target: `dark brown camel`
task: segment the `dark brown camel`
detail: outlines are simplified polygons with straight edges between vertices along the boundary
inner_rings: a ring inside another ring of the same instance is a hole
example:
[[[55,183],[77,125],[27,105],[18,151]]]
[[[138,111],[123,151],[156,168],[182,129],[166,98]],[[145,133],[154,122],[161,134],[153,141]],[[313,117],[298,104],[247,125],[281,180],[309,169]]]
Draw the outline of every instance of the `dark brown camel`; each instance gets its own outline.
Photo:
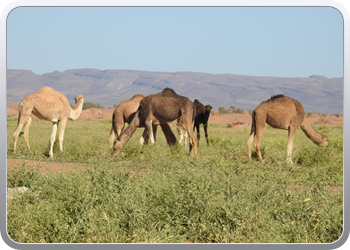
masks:
[[[121,102],[115,109],[112,116],[112,125],[109,138],[110,146],[112,147],[116,137],[120,135],[123,130],[126,123],[130,124],[136,113],[141,101],[144,97],[144,96],[140,94],[136,94],[130,99]],[[162,129],[167,140],[168,144],[172,145],[176,143],[176,139],[171,130],[169,125],[165,123],[161,125]],[[146,127],[140,139],[140,144],[147,144],[149,138],[148,133]],[[156,138],[157,125],[154,125],[153,128],[154,134],[154,138]],[[140,128],[145,126],[139,126]]]
[[[292,158],[291,160],[293,145],[293,141],[297,128],[300,126],[303,131],[307,136],[310,139],[319,146],[328,146],[328,138],[320,133],[314,130],[307,121],[304,109],[302,105],[299,101],[290,98],[283,95],[275,95],[268,100],[263,102],[255,108],[252,114],[252,123],[250,136],[248,142],[247,141],[248,155],[249,159],[251,159],[251,145],[256,134],[255,148],[260,162],[263,164],[263,162],[260,150],[260,140],[266,123],[272,127],[282,129],[288,130],[287,159],[288,163],[292,163]]]
[[[194,148],[194,161],[197,157],[197,141],[192,130],[193,119],[195,111],[192,101],[186,97],[176,94],[175,91],[169,88],[165,88],[162,92],[150,95],[141,100],[139,108],[128,128],[120,135],[114,143],[115,147],[112,155],[118,154],[122,149],[123,145],[127,142],[134,133],[137,127],[142,126],[146,127],[152,144],[154,143],[154,139],[152,125],[165,124],[181,117],[184,129],[187,131],[190,137],[190,151]]]
[[[197,131],[197,135],[198,143],[199,144],[200,137],[200,133],[199,128],[200,124],[203,124],[207,145],[209,145],[208,135],[207,130],[209,116],[211,111],[212,107],[211,105],[207,105],[205,106],[196,99],[194,100],[194,104],[196,108],[196,115],[194,125],[194,129],[195,127]]]

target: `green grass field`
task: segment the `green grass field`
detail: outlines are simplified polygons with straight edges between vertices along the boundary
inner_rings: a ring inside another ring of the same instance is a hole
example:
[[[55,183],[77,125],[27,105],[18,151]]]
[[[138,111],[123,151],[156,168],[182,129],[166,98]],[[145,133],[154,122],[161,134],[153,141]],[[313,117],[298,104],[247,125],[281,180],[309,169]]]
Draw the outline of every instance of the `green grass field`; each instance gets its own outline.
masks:
[[[210,147],[206,145],[203,131],[198,151],[200,156],[196,162],[188,152],[188,146],[168,147],[159,128],[156,145],[140,146],[138,141],[142,132],[140,128],[124,147],[121,155],[112,158],[108,142],[111,120],[68,122],[63,145],[64,152],[60,154],[57,140],[54,149],[54,158],[48,158],[51,123],[33,119],[29,135],[32,153],[28,152],[23,137],[19,137],[16,156],[12,153],[13,143],[12,135],[18,119],[7,118],[7,157],[34,160],[41,162],[73,163],[86,166],[77,170],[43,173],[39,171],[40,164],[23,163],[8,169],[7,188],[26,186],[29,190],[7,206],[7,227],[9,236],[18,243],[40,242],[53,243],[85,242],[122,243],[129,242],[176,243],[192,242],[245,243],[330,243],[339,239],[343,229],[343,128],[320,126],[315,129],[329,137],[330,144],[327,148],[319,148],[298,129],[294,142],[293,165],[286,164],[287,131],[266,128],[262,138],[261,148],[265,164],[260,164],[253,149],[253,161],[248,160],[246,146],[250,130],[228,130],[219,125],[209,125]]]

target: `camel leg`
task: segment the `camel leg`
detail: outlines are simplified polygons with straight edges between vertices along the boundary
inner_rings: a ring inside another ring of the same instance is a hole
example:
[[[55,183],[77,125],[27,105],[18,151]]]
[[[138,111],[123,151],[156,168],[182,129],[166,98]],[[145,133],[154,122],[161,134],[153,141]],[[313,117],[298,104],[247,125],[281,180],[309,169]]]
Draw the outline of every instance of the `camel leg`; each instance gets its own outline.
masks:
[[[154,145],[155,141],[153,131],[152,120],[148,120],[146,121],[145,122],[145,126],[148,132],[149,137],[152,145],[153,143]]]
[[[248,140],[247,144],[248,156],[249,160],[251,160],[251,149],[252,143],[255,135],[254,131],[253,134],[252,132]]]
[[[14,142],[13,151],[14,155],[16,152],[16,146],[19,135],[23,127],[23,124],[19,122],[17,126],[13,135]]]
[[[186,130],[184,130],[183,133],[184,140],[184,144],[185,146],[188,142],[188,134]]]
[[[156,142],[157,130],[158,126],[156,125],[152,125],[152,129],[154,138],[155,143]]]
[[[193,147],[194,150],[194,155],[193,159],[196,160],[197,158],[197,147],[198,143],[197,139],[194,134],[192,130],[192,124],[190,123],[186,124],[185,125],[185,129],[186,129],[188,134],[190,138],[189,152],[190,150],[190,153]]]
[[[31,152],[29,142],[29,128],[31,124],[32,119],[30,116],[27,122],[24,127],[24,137],[27,147],[29,151],[30,152]]]
[[[167,123],[165,123],[160,125],[164,134],[166,138],[167,142],[168,145],[172,145],[176,144],[176,138],[170,127]]]
[[[114,147],[113,146],[113,144],[115,140],[115,134],[114,130],[113,125],[112,125],[109,136],[109,140],[110,148]]]
[[[260,150],[260,142],[261,138],[264,128],[260,129],[256,128],[256,136],[255,147],[260,163],[263,164],[263,162]]]
[[[197,133],[198,147],[199,145],[200,136],[199,125],[201,124],[195,124],[194,131],[196,127]]]
[[[148,128],[145,128],[141,137],[139,141],[140,143],[140,145],[146,145],[148,144],[149,136],[147,129]],[[157,125],[152,125],[153,129],[154,136],[154,140],[156,141]]]
[[[113,113],[112,124],[111,130],[110,132],[109,139],[110,147],[113,147],[113,144],[118,136],[120,135],[124,128],[125,124],[125,123],[124,119],[119,117],[120,116],[114,116],[114,114]]]
[[[177,127],[179,138],[179,143],[181,146],[183,141],[184,141],[184,145],[186,145],[188,141],[188,134],[186,130],[185,131],[184,127]]]
[[[181,128],[177,126],[176,128],[178,132],[179,139],[179,143],[181,146],[184,136],[184,130]]]
[[[52,126],[52,130],[50,143],[50,147],[49,156],[52,157],[53,157],[53,147],[56,135],[57,129],[57,122],[54,122]]]
[[[296,127],[292,126],[290,126],[288,130],[288,136],[287,153],[287,157],[286,159],[288,163],[293,164],[291,157],[292,155],[293,146],[293,142],[296,130]]]
[[[31,153],[29,146],[29,140],[26,140],[27,137],[27,139],[30,137],[26,136],[27,133],[28,135],[29,127],[31,122],[31,118],[30,116],[32,112],[32,108],[25,111],[24,110],[22,106],[21,105],[19,112],[17,126],[14,133],[13,134],[13,152],[15,155],[16,151],[18,137],[21,132],[22,128],[28,124],[28,126],[25,130],[25,136],[24,137],[28,148]],[[29,125],[28,123],[29,121]]]
[[[203,124],[205,135],[206,140],[208,147],[209,145],[209,143],[207,129],[208,123],[204,124]]]
[[[140,143],[140,145],[147,145],[148,143],[149,137],[147,129],[145,128],[141,137],[139,141]]]
[[[63,152],[63,144],[65,129],[67,123],[67,119],[62,119],[60,122],[59,140],[60,150],[60,152]]]
[[[119,154],[122,149],[123,145],[129,140],[139,126],[140,124],[140,120],[138,116],[138,111],[135,115],[135,116],[130,124],[127,129],[124,130],[114,143],[114,149],[112,153],[112,155],[116,155]]]

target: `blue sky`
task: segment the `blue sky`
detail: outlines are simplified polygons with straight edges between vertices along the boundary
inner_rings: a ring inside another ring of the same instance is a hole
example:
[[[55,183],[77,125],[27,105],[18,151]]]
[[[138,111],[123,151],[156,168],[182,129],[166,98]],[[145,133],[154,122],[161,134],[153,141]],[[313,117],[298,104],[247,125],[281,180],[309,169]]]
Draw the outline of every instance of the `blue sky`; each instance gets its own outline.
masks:
[[[306,77],[316,74],[331,77],[343,77],[343,20],[340,12],[331,7],[20,7],[10,12],[7,21],[7,69],[27,69],[39,74],[80,68],[119,69],[172,72],[177,71],[189,71],[219,74],[224,73],[261,76]]]

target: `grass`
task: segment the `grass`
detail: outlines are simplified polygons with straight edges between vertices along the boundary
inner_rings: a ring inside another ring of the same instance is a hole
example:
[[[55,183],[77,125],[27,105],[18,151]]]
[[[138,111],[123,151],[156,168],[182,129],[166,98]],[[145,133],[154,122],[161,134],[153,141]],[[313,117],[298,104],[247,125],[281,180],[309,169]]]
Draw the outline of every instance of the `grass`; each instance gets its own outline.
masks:
[[[206,145],[203,132],[198,151],[199,159],[195,162],[189,154],[187,146],[168,147],[159,129],[156,145],[141,146],[137,143],[143,130],[139,129],[124,147],[121,155],[111,157],[108,139],[111,124],[104,120],[68,123],[63,144],[64,152],[60,153],[57,141],[54,150],[54,158],[48,158],[51,124],[34,118],[30,132],[30,142],[33,153],[29,153],[21,136],[18,142],[16,156],[12,152],[12,136],[17,120],[9,118],[7,124],[7,157],[50,162],[85,164],[84,168],[78,170],[41,173],[37,164],[22,163],[8,169],[7,187],[27,186],[30,190],[13,200],[7,209],[7,222],[8,234],[14,241],[22,243],[37,242],[89,242],[146,242],[161,243],[197,242],[292,243],[332,243],[340,238],[343,228],[343,140],[342,127],[319,126],[317,130],[327,135],[331,144],[326,148],[318,148],[298,129],[294,143],[293,158],[295,165],[285,163],[287,138],[287,132],[267,127],[262,138],[262,151],[265,164],[261,166],[254,152],[252,161],[247,160],[246,143],[250,130],[229,130],[216,125],[209,125],[210,147]]]

